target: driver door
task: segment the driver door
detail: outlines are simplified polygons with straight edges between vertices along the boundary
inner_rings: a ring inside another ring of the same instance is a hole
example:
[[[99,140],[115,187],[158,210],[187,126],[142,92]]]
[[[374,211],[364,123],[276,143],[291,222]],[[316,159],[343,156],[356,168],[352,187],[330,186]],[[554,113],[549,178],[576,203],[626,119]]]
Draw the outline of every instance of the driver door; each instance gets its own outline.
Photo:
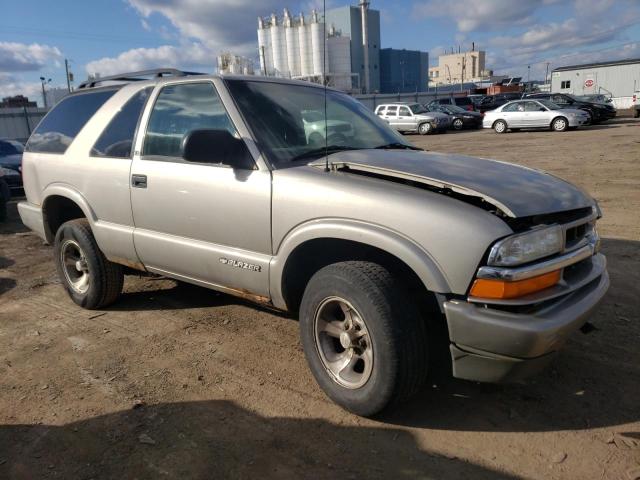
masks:
[[[159,89],[152,106],[147,109],[140,125],[147,125],[144,138],[138,140],[131,170],[131,201],[135,227],[134,242],[139,258],[148,270],[234,293],[246,292],[265,297],[269,296],[268,267],[271,254],[270,196],[271,192],[270,172],[266,169],[240,170],[219,164],[187,162],[182,157],[182,141],[190,131],[202,129],[226,129],[237,136],[238,132],[227,112],[213,82],[200,80],[166,84]]]

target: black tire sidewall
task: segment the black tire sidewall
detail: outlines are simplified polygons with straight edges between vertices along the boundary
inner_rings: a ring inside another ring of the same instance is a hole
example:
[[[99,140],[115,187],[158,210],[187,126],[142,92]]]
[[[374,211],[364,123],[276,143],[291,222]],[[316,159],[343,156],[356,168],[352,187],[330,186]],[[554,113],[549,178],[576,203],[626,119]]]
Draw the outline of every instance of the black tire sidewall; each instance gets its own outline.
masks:
[[[376,305],[359,281],[346,275],[337,273],[337,270],[327,267],[316,274],[308,284],[300,309],[300,334],[305,355],[316,381],[332,400],[357,415],[369,416],[380,411],[388,404],[394,393],[397,375],[397,351],[399,347],[394,340],[392,312],[390,304],[385,308]],[[349,389],[338,384],[325,369],[316,347],[314,327],[316,309],[326,298],[335,296],[347,300],[358,312],[365,323],[373,346],[374,362],[371,376],[365,385],[356,389]]]
[[[101,304],[104,290],[104,285],[105,281],[103,273],[105,268],[95,240],[92,234],[79,226],[77,222],[72,221],[64,224],[60,227],[56,235],[54,245],[55,264],[61,283],[73,301],[81,307],[89,309],[97,308]],[[64,273],[60,255],[62,245],[66,239],[74,240],[81,248],[85,256],[89,272],[89,288],[86,292],[82,294],[75,291],[68,282]]]

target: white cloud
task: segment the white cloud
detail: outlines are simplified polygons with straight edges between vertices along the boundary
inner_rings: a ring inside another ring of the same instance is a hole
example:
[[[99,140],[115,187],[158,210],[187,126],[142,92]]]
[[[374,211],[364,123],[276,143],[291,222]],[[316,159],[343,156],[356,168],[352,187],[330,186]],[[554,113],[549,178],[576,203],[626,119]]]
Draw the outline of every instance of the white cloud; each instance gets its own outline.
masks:
[[[34,101],[41,103],[41,84],[38,82],[24,82],[12,75],[0,73],[0,86],[1,98],[19,95],[23,95]]]
[[[87,73],[91,75],[98,73],[102,76],[126,72],[166,67],[176,67],[180,68],[201,67],[208,72],[213,71],[216,63],[216,54],[200,43],[193,43],[176,47],[167,45],[154,48],[138,48],[126,51],[115,57],[106,57],[90,62],[86,66]]]
[[[414,3],[413,14],[419,17],[449,17],[456,22],[457,27],[460,32],[469,32],[481,30],[493,30],[530,23],[533,19],[533,15],[538,8],[545,4],[554,3],[553,0],[530,0],[524,1],[502,0],[460,0],[443,2],[439,0],[428,0]]]
[[[257,51],[257,17],[267,15],[274,11],[281,14],[283,5],[282,0],[263,0],[259,2],[252,0],[128,0],[129,4],[133,7],[147,20],[155,14],[160,14],[169,20],[179,31],[184,38],[197,39],[217,52],[230,49],[237,53],[248,55],[255,55]]]
[[[17,72],[38,71],[48,64],[53,63],[57,65],[62,57],[61,51],[58,48],[47,45],[36,44],[36,43],[29,45],[21,43],[9,42],[0,42],[0,72]]]

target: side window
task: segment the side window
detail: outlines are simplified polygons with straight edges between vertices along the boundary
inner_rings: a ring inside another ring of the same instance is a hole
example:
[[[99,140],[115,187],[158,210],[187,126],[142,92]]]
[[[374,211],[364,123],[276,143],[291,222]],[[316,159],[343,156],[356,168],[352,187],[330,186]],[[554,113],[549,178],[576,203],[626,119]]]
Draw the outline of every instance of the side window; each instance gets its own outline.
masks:
[[[526,102],[525,103],[525,111],[529,112],[533,112],[546,111],[546,110],[542,105],[532,101],[528,101]]]
[[[563,95],[554,95],[551,97],[551,101],[554,103],[561,105],[566,104],[568,103],[566,99]]]
[[[377,110],[377,115],[380,116],[384,115],[385,113],[386,107],[382,106],[384,107],[379,107]]]
[[[102,90],[98,91],[69,95],[59,102],[43,119],[32,134],[25,149],[30,152],[63,154],[79,132],[102,105],[114,94],[117,90]]]
[[[235,134],[236,131],[213,85],[208,83],[190,83],[165,86],[158,95],[149,119],[143,149],[143,156],[182,157],[182,142],[185,135],[194,130],[203,129],[226,129]]]
[[[504,112],[512,112],[519,111],[518,108],[518,107],[522,105],[519,103],[512,103],[507,105],[501,110]]]
[[[386,115],[391,116],[396,116],[397,114],[398,107],[396,106],[388,106],[387,108]]]
[[[149,87],[136,93],[113,118],[101,135],[91,151],[91,155],[99,157],[130,158],[135,134],[139,119],[142,111],[154,87]]]
[[[406,107],[400,107],[399,112],[399,116],[404,117],[412,116],[408,108]]]

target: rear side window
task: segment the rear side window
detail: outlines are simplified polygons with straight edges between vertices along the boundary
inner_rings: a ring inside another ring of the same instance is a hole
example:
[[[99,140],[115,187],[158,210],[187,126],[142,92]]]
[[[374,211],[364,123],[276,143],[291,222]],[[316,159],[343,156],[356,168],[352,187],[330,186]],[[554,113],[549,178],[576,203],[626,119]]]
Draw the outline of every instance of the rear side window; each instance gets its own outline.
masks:
[[[205,129],[226,129],[235,135],[236,131],[216,91],[211,83],[188,83],[165,86],[158,96],[151,113],[146,133],[143,151],[144,156],[182,157],[182,142],[185,135],[194,130]]]
[[[29,139],[25,149],[30,152],[63,154],[82,128],[103,104],[114,94],[117,90],[103,90],[94,92],[71,95],[59,102],[40,123]]]
[[[91,156],[118,158],[130,158],[135,134],[139,119],[142,111],[154,87],[149,87],[136,93],[115,116],[103,132],[91,151]]]
[[[462,97],[460,98],[455,98],[455,104],[459,106],[464,106],[471,105],[473,104],[471,100],[467,97]]]

